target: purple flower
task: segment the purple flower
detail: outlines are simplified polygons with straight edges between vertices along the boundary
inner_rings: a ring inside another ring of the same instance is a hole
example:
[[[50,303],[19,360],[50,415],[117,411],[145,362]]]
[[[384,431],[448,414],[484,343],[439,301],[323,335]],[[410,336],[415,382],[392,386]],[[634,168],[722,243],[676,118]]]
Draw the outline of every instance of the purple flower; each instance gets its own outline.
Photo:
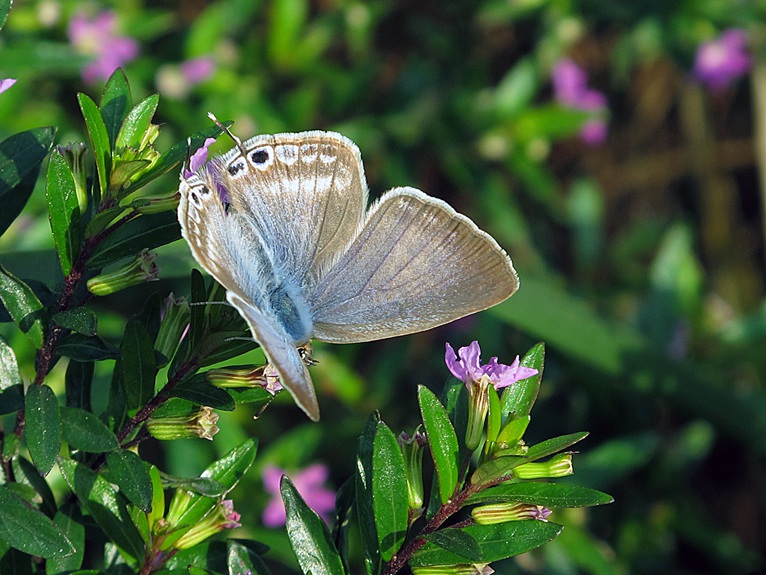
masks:
[[[85,81],[91,83],[98,79],[106,80],[118,68],[135,58],[139,52],[139,46],[136,40],[125,36],[116,35],[116,14],[111,11],[102,11],[92,19],[81,13],[74,16],[69,22],[68,33],[71,44],[81,53],[94,56],[94,60],[85,67],[82,73]]]
[[[557,101],[563,106],[584,111],[593,112],[593,117],[585,122],[581,130],[580,135],[584,142],[590,145],[596,145],[602,143],[607,137],[607,124],[604,117],[607,107],[607,100],[603,93],[587,87],[587,73],[573,61],[569,59],[562,59],[557,62],[553,68],[551,74],[554,96]]]
[[[538,373],[537,369],[520,366],[518,355],[511,365],[498,364],[498,357],[492,357],[487,364],[481,366],[480,359],[481,350],[477,341],[473,341],[469,346],[459,348],[457,355],[449,343],[446,344],[445,360],[448,368],[453,375],[464,382],[470,390],[473,383],[479,381],[486,375],[495,389],[500,389]]]
[[[736,78],[748,72],[752,64],[750,56],[747,51],[747,36],[744,30],[738,29],[730,29],[725,31],[716,39],[699,45],[696,54],[693,71],[694,76],[701,82],[714,90],[719,90],[725,88]]]
[[[183,77],[189,87],[196,85],[206,80],[212,75],[215,70],[215,60],[210,56],[203,56],[188,60],[180,64],[180,70]]]
[[[0,93],[1,93],[7,90],[15,84],[17,80],[15,79],[8,78],[0,80]]]
[[[327,522],[335,506],[335,493],[323,486],[330,472],[325,464],[314,464],[291,476],[294,485],[306,503],[310,507]],[[285,471],[275,466],[265,466],[262,475],[265,489],[272,496],[264,511],[262,517],[263,523],[269,527],[278,527],[284,525],[286,521],[286,513],[280,490],[280,481]]]
[[[216,140],[213,138],[207,138],[201,147],[197,149],[195,153],[189,158],[188,169],[184,166],[183,175],[187,179],[193,175],[206,163],[208,155],[208,149]]]

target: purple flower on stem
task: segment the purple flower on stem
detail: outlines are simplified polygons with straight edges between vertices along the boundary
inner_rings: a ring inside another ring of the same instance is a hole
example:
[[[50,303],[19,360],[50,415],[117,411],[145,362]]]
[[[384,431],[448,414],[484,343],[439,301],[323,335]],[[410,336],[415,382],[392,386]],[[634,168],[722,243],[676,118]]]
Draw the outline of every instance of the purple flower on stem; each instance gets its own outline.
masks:
[[[517,355],[511,365],[499,364],[497,357],[492,357],[487,364],[481,365],[480,359],[481,351],[478,341],[473,341],[469,346],[459,348],[457,355],[449,343],[446,343],[445,361],[450,372],[456,377],[464,382],[469,390],[474,383],[487,376],[491,384],[497,389],[501,389],[538,373],[537,369],[520,366],[520,361]]]
[[[563,106],[593,113],[593,117],[585,122],[579,134],[586,144],[595,145],[602,143],[607,137],[607,123],[604,117],[607,107],[607,100],[603,93],[587,87],[587,75],[583,69],[570,59],[562,59],[557,62],[553,68],[551,74],[554,96],[557,101]]]
[[[206,163],[208,156],[208,148],[215,142],[215,138],[207,138],[201,147],[197,149],[195,153],[189,158],[188,169],[184,166],[183,174],[184,178],[189,178],[193,175]]]
[[[725,31],[716,39],[699,45],[696,54],[693,71],[694,76],[701,82],[713,90],[720,90],[726,87],[738,77],[745,74],[750,70],[752,62],[747,50],[747,35],[743,29],[730,29]]]
[[[17,80],[15,79],[8,78],[0,80],[0,93],[1,93],[7,90],[15,84]]]
[[[116,31],[116,14],[111,11],[103,11],[91,19],[83,14],[77,14],[69,21],[68,34],[71,44],[81,53],[94,56],[96,58],[84,68],[82,73],[84,81],[91,83],[98,79],[106,80],[118,68],[135,58],[139,52],[138,42],[132,38],[118,35]]]
[[[186,82],[188,87],[192,87],[206,80],[212,75],[215,70],[215,60],[210,56],[203,56],[188,60],[180,64],[180,70],[183,77]]]
[[[329,475],[328,467],[323,464],[314,464],[291,476],[294,485],[306,503],[310,507],[327,522],[335,506],[335,493],[323,486]],[[282,476],[286,474],[285,471],[275,466],[266,466],[263,471],[262,477],[266,491],[272,496],[264,511],[262,517],[263,523],[269,527],[278,527],[284,525],[286,521],[286,515],[284,503],[281,498],[280,483]]]

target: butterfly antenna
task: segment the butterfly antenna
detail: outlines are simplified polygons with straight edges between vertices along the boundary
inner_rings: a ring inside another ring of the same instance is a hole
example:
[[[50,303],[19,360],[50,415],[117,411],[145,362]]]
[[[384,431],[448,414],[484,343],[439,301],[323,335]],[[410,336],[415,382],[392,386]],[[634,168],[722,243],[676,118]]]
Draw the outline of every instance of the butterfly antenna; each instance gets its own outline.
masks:
[[[228,127],[222,124],[212,112],[208,112],[208,117],[225,133],[234,141],[237,147],[245,157],[248,154],[241,140],[230,131]]]
[[[227,301],[222,301],[224,300],[220,301],[214,301],[196,302],[192,302],[188,305],[193,306],[197,306],[218,305],[223,305],[229,307],[234,307]]]
[[[187,146],[186,155],[183,166],[183,173],[191,172],[191,163],[190,165],[191,158],[191,154],[192,140],[190,136],[187,140]]]

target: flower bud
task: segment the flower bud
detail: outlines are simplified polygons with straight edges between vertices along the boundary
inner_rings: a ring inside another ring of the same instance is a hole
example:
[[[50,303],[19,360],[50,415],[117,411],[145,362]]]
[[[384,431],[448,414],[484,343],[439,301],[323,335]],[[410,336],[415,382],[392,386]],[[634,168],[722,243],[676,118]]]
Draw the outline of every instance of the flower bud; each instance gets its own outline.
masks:
[[[475,564],[451,565],[419,566],[412,566],[411,568],[413,575],[491,575],[495,571],[486,563],[477,563]]]
[[[239,368],[235,367],[211,369],[204,374],[209,383],[221,388],[235,388],[244,387],[249,388],[262,387],[273,395],[282,388],[277,370],[270,363],[262,366]]]
[[[422,468],[423,456],[424,452],[423,448],[426,444],[426,440],[423,434],[417,430],[411,437],[404,432],[400,433],[398,440],[405,462],[408,493],[408,504],[411,509],[421,509],[423,506],[424,488],[423,490]]]
[[[513,475],[519,479],[529,479],[552,478],[562,477],[570,475],[574,473],[572,463],[572,453],[561,453],[544,462],[536,462],[526,463],[518,466],[513,469]]]
[[[159,267],[155,264],[156,254],[143,250],[134,259],[111,272],[101,274],[87,281],[87,289],[96,296],[105,296],[130,287],[150,281],[158,281]]]
[[[190,308],[185,296],[177,299],[171,293],[165,301],[165,305],[162,315],[162,319],[155,342],[155,350],[161,354],[168,361],[172,358],[176,351],[180,342],[185,335],[189,327],[190,315]]]
[[[174,542],[172,546],[177,549],[186,549],[194,546],[206,539],[226,529],[232,529],[242,526],[239,522],[240,514],[233,510],[233,500],[223,500],[209,512],[198,522],[193,525],[187,532]]]
[[[534,519],[546,521],[551,511],[544,506],[515,502],[485,505],[477,507],[472,510],[471,514],[475,521],[480,524],[488,525],[512,521]]]
[[[197,412],[184,416],[178,416],[151,418],[147,421],[147,429],[152,436],[159,440],[172,440],[176,439],[201,438],[211,440],[218,431],[217,422],[220,416],[209,407],[203,405]]]
[[[85,154],[87,150],[85,143],[78,142],[76,143],[70,143],[65,146],[57,145],[57,152],[65,159],[73,177],[75,187],[75,191],[78,202],[80,213],[84,213],[87,208],[88,203],[87,180],[87,171],[85,163]]]

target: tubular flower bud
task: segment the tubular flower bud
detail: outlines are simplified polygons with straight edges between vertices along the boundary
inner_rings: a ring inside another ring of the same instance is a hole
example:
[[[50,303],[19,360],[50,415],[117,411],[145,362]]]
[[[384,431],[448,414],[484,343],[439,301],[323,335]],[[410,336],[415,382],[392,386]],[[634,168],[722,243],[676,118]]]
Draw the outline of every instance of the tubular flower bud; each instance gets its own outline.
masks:
[[[543,506],[516,502],[509,503],[503,503],[486,505],[474,508],[471,512],[472,516],[477,523],[487,525],[502,523],[509,521],[515,521],[533,519],[545,521],[552,511]]]
[[[158,281],[159,269],[155,262],[156,255],[143,249],[133,260],[111,272],[101,274],[87,281],[87,289],[96,296],[105,296],[120,291],[129,287],[151,281]]]
[[[516,478],[525,479],[555,478],[573,475],[572,453],[561,453],[544,462],[535,462],[523,464],[513,469],[513,474]]]
[[[150,418],[147,422],[147,429],[152,436],[160,440],[172,440],[176,439],[201,438],[211,440],[219,430],[217,423],[219,416],[209,407],[203,405],[197,412],[184,416]]]

